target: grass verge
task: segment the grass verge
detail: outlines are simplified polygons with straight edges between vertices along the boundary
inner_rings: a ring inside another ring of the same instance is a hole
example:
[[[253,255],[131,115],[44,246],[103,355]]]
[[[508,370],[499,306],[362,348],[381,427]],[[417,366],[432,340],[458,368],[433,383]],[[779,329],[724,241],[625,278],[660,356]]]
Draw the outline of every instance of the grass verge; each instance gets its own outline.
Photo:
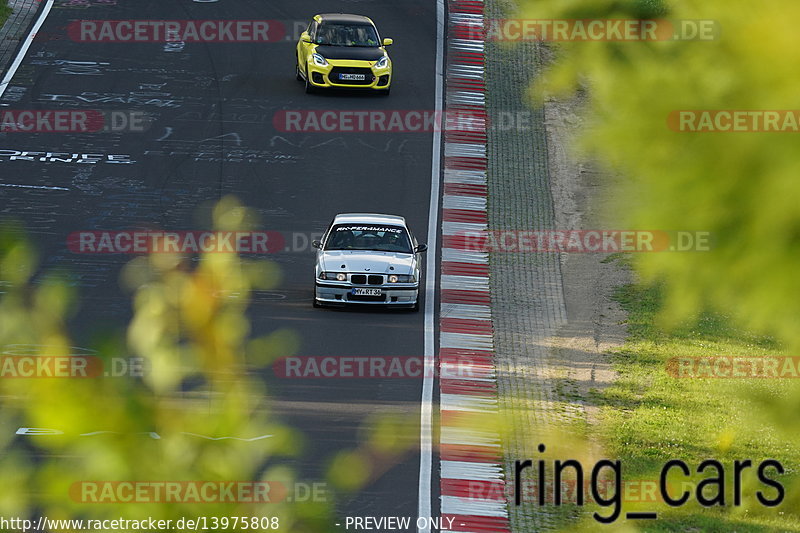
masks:
[[[8,5],[6,1],[0,0],[0,29],[4,25],[6,21],[11,14],[12,10]]]
[[[632,527],[645,531],[761,532],[774,531],[800,531],[799,479],[800,449],[800,415],[786,410],[800,396],[800,379],[734,378],[678,378],[667,369],[671,358],[732,356],[747,357],[778,357],[787,355],[772,340],[737,330],[724,316],[708,313],[670,332],[660,328],[657,319],[662,300],[660,287],[631,285],[619,289],[616,297],[628,314],[629,337],[624,347],[612,356],[620,379],[598,396],[603,409],[599,430],[608,457],[618,458],[622,464],[623,479],[622,516],[611,529]],[[679,459],[688,464],[692,474],[686,478],[675,468],[667,484],[674,499],[687,489],[690,495],[688,502],[679,508],[668,507],[659,497],[658,482],[663,465],[670,459]],[[776,498],[777,491],[760,481],[755,472],[759,464],[766,459],[777,459],[786,470],[783,475],[767,469],[767,476],[777,480],[786,488],[786,498],[778,507],[764,507],[756,497],[759,491],[768,499]],[[734,461],[750,459],[754,466],[742,473],[741,506],[734,505]],[[704,478],[721,478],[721,484],[706,484],[700,492],[708,497],[724,494],[724,505],[703,506],[698,503],[698,485]],[[632,511],[657,511],[658,521],[625,521],[623,513]],[[697,467],[707,458],[721,462],[723,472],[712,466],[698,475]],[[600,525],[590,518],[581,524],[583,530],[592,530]],[[613,506],[599,511],[607,517]]]

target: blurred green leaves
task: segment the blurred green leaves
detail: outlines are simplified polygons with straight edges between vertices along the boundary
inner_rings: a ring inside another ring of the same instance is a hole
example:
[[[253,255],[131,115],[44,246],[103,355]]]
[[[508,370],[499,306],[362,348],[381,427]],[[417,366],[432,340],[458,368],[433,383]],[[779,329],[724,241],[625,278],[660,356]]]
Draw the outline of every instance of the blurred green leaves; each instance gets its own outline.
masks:
[[[675,22],[683,20],[712,20],[718,29],[713,40],[559,42],[538,45],[551,49],[553,61],[542,77],[531,81],[531,95],[538,104],[580,91],[586,94],[585,124],[578,139],[584,158],[599,162],[609,174],[624,176],[614,184],[616,222],[629,229],[708,231],[712,234],[713,250],[708,252],[633,254],[632,261],[646,283],[659,281],[666,300],[658,305],[660,324],[678,326],[693,322],[710,310],[731,319],[736,328],[776,339],[778,348],[794,356],[800,347],[800,184],[800,156],[797,133],[715,132],[696,133],[675,131],[666,123],[670,113],[681,110],[797,110],[795,73],[800,65],[800,35],[794,27],[800,12],[800,4],[789,0],[771,0],[766,2],[603,0],[519,0],[507,17],[531,19],[612,19],[663,18]],[[800,387],[795,381],[738,387],[729,383],[731,396],[754,407],[735,422],[761,434],[764,445],[795,472],[796,443],[790,437],[800,432]],[[661,414],[652,434],[654,449],[660,449],[672,430],[705,414],[701,407],[671,419]],[[742,434],[721,426],[714,445],[696,447],[699,455],[717,454],[741,447],[746,442]],[[702,404],[704,393],[724,408],[732,405],[717,390],[697,384],[698,391],[687,391],[681,399]],[[642,353],[628,369],[617,389],[638,372],[647,372]],[[784,508],[796,508],[797,486],[792,485]],[[645,454],[645,447],[621,442],[629,454]],[[722,520],[730,520],[730,527],[747,529],[733,513]],[[716,355],[735,355],[730,346],[721,346]],[[785,525],[781,511],[776,511],[777,528]],[[674,355],[673,345],[653,345]],[[674,331],[664,341],[680,344]],[[689,346],[685,348],[694,355],[702,348]],[[668,531],[672,526],[664,521],[659,527]],[[709,517],[693,516],[698,524]],[[612,411],[625,420],[625,411]],[[641,426],[631,433],[642,436]],[[723,423],[715,417],[711,425]]]
[[[134,315],[127,332],[127,341],[107,339],[96,350],[123,349],[124,353],[97,352],[100,359],[136,356],[146,361],[144,376],[71,379],[0,379],[2,438],[0,515],[29,517],[38,512],[53,518],[176,518],[206,516],[280,516],[282,531],[324,531],[328,508],[326,502],[290,502],[297,478],[289,468],[275,465],[274,459],[302,451],[302,436],[272,417],[267,392],[255,372],[278,356],[293,352],[298,344],[291,332],[279,330],[262,338],[252,338],[246,311],[252,291],[276,286],[280,271],[271,263],[245,260],[232,253],[203,254],[194,267],[185,255],[158,253],[133,259],[122,271],[123,284],[132,294]],[[15,227],[0,231],[0,278],[6,281],[0,304],[0,347],[21,346],[31,356],[68,356],[76,353],[64,324],[77,295],[56,275],[37,279],[37,256]],[[275,482],[284,486],[270,502],[226,501],[143,501],[90,504],[81,500],[81,483],[136,482]],[[215,229],[233,231],[252,227],[254,217],[232,197],[225,197],[213,210]],[[24,437],[26,444],[12,438],[17,427],[58,429],[54,434]]]
[[[91,348],[75,348],[65,326],[79,295],[57,274],[41,273],[35,250],[25,241],[20,225],[0,228],[0,344],[4,357],[15,354],[37,357],[88,355],[108,367],[117,358],[139,358],[145,371],[139,376],[114,377],[98,375],[83,379],[0,379],[0,455],[0,477],[0,515],[28,517],[111,519],[226,517],[280,517],[280,530],[296,533],[329,532],[332,504],[339,490],[351,495],[402,463],[416,447],[418,416],[409,413],[369,414],[359,423],[358,444],[310,461],[324,468],[325,482],[306,482],[286,463],[291,457],[306,463],[304,436],[272,412],[269,393],[258,375],[279,358],[294,355],[302,343],[296,331],[273,327],[269,333],[253,337],[247,313],[253,291],[275,289],[282,273],[273,262],[245,259],[233,253],[205,253],[194,259],[179,253],[155,253],[136,257],[123,266],[119,280],[131,296],[133,316],[125,332],[100,332]],[[198,484],[233,482],[274,483],[270,502],[150,501],[87,503],[82,495],[98,493],[121,482]],[[212,229],[231,232],[257,229],[257,217],[232,197],[225,197],[212,208]],[[15,428],[44,428],[41,435],[14,436]]]

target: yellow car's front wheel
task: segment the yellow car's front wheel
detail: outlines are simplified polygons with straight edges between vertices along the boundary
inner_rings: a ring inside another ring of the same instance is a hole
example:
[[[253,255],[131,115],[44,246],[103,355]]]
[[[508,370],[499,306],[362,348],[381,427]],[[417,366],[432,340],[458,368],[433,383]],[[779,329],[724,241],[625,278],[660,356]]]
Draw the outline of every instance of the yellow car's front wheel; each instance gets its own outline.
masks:
[[[315,88],[313,84],[311,83],[310,79],[310,75],[306,69],[305,82],[305,93],[310,94],[314,92]]]

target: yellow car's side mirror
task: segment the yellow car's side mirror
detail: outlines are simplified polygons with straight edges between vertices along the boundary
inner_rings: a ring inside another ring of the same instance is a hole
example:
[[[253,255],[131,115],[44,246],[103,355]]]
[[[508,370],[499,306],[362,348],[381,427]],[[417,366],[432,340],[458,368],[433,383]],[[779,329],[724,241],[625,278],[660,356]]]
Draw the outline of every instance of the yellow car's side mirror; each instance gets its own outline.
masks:
[[[384,38],[383,41],[383,46],[388,46],[393,44],[393,39],[389,38]]]
[[[311,38],[308,32],[307,31],[303,31],[300,36],[300,40],[303,42],[309,43],[311,42]]]

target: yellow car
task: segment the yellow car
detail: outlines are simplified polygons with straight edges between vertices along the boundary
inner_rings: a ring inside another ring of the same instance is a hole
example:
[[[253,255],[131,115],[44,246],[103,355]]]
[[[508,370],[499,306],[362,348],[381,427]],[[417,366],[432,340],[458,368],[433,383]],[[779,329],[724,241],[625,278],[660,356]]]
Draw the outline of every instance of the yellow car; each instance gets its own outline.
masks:
[[[364,16],[348,14],[321,14],[314,16],[306,31],[302,33],[297,44],[296,59],[296,78],[305,82],[306,92],[312,92],[317,88],[367,89],[389,94],[392,77],[392,63],[385,48],[393,43],[392,39],[380,39],[378,32],[372,20]]]

